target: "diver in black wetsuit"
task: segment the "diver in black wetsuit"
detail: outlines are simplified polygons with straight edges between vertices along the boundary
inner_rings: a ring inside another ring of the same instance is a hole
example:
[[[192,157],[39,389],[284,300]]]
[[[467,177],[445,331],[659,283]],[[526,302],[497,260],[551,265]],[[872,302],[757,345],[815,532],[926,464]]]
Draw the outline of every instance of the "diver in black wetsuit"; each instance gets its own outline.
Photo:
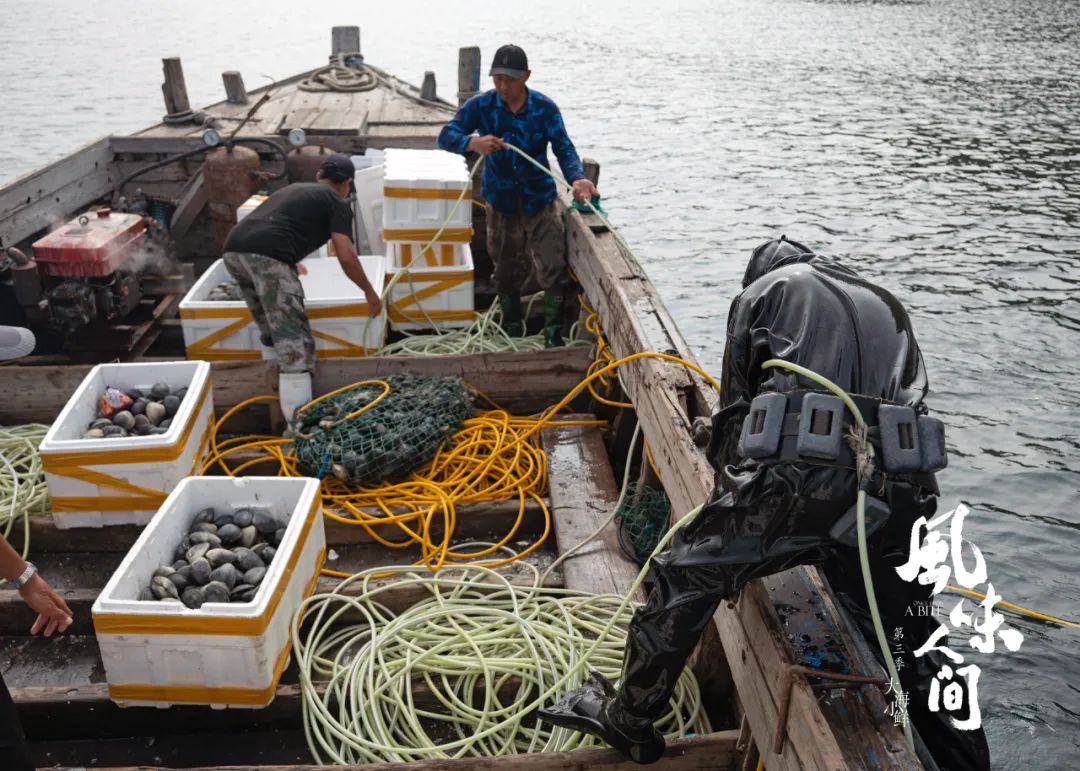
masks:
[[[714,489],[701,513],[675,534],[669,548],[651,560],[655,589],[631,622],[619,689],[594,672],[585,685],[540,712],[542,718],[557,725],[593,733],[642,764],[659,759],[665,742],[652,725],[666,708],[684,665],[721,601],[735,598],[746,582],[799,565],[818,564],[876,652],[878,648],[866,599],[857,550],[849,531],[837,525],[852,521],[857,485],[854,457],[846,446],[830,461],[803,456],[799,423],[803,402],[823,398],[819,386],[787,370],[761,367],[768,359],[779,358],[817,372],[851,394],[864,413],[875,445],[898,435],[885,427],[890,415],[901,410],[922,427],[928,386],[923,360],[904,307],[890,293],[797,243],[780,238],[755,249],[743,279],[744,291],[731,303],[720,389],[726,405],[714,416],[709,458],[716,471]],[[933,516],[938,490],[932,471],[944,466],[942,435],[940,462],[923,467],[895,473],[875,467],[868,481],[876,511],[888,517],[868,536],[872,574],[885,630],[903,627],[901,685],[909,697],[909,716],[940,769],[989,769],[989,755],[983,730],[959,731],[951,726],[949,713],[928,710],[926,696],[943,659],[934,652],[915,659],[913,651],[927,641],[936,622],[915,607],[931,598],[931,586],[901,581],[894,568],[906,562],[912,524],[920,516]],[[744,424],[759,393],[779,403],[782,428],[770,453],[749,453],[747,435]],[[843,408],[835,414],[838,438]],[[814,431],[803,413],[803,431]]]

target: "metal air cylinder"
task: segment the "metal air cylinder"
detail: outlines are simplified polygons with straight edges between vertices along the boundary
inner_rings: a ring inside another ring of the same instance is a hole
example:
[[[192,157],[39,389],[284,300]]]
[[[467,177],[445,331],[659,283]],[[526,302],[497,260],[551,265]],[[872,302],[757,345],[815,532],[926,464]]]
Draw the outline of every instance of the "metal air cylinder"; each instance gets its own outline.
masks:
[[[257,188],[256,174],[260,167],[260,157],[254,149],[238,145],[221,147],[207,153],[203,168],[208,198],[208,208],[214,229],[214,233],[219,246],[223,246],[229,232],[236,223],[236,209],[248,199]]]
[[[287,154],[287,164],[289,183],[306,182],[314,182],[321,163],[332,151],[321,145],[317,147],[308,145],[296,148]]]

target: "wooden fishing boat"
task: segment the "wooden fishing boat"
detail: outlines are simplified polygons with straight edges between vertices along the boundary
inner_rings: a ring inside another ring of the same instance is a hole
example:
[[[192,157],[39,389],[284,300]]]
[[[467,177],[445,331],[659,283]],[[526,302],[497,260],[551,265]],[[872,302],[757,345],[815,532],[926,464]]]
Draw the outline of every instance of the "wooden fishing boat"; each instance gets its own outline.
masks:
[[[170,238],[185,268],[170,276],[145,278],[143,317],[113,324],[113,355],[146,361],[183,357],[174,317],[179,294],[221,251],[201,177],[202,135],[208,123],[265,141],[256,148],[265,167],[287,149],[286,134],[304,128],[308,142],[351,153],[379,147],[433,147],[436,134],[455,108],[437,97],[432,77],[419,90],[374,69],[368,90],[311,92],[299,88],[316,70],[247,94],[236,72],[224,74],[229,98],[189,117],[178,60],[165,60],[167,121],[132,135],[107,137],[0,189],[0,247],[27,246],[53,224],[112,200],[130,174],[187,152],[186,158],[145,172],[137,180],[144,194],[171,203]],[[294,670],[286,670],[271,705],[261,710],[211,710],[204,707],[122,708],[110,702],[90,615],[94,600],[139,532],[135,526],[58,530],[47,515],[31,520],[31,557],[73,608],[76,620],[66,636],[47,640],[27,636],[32,616],[15,590],[0,588],[1,665],[39,766],[114,768],[305,767],[311,763],[300,722],[300,693]],[[880,669],[816,569],[799,569],[750,584],[737,603],[722,606],[693,660],[715,732],[673,742],[661,767],[673,769],[745,769],[762,760],[767,769],[921,768],[908,750],[878,688],[806,674],[800,667],[879,676]],[[676,516],[700,504],[711,489],[713,473],[694,437],[695,419],[709,416],[718,400],[704,379],[681,366],[644,358],[621,367],[621,394],[634,408],[619,411],[580,395],[573,409],[609,420],[609,425],[544,428],[554,535],[531,559],[541,564],[578,543],[601,523],[619,496],[614,470],[640,461],[627,453],[633,428],[639,421],[653,464],[641,463],[641,476],[663,486]],[[695,359],[650,281],[596,215],[577,213],[568,216],[569,262],[616,358],[645,350]],[[516,414],[535,414],[554,403],[581,381],[593,360],[592,350],[582,347],[538,352],[411,358],[321,359],[314,382],[318,394],[367,378],[403,371],[458,375]],[[0,425],[53,421],[91,366],[52,354],[0,368]],[[639,569],[623,555],[613,532],[607,532],[551,576],[557,585],[594,592],[626,593]],[[364,767],[390,769],[520,768],[524,769],[633,768],[609,749],[483,759],[435,760]],[[214,361],[211,369],[218,416],[248,398],[276,392],[276,368],[264,361]],[[358,529],[327,524],[327,543],[339,554],[336,569],[357,569],[402,561]],[[460,509],[455,536],[467,538],[506,531],[517,515],[517,502],[490,502]],[[479,50],[462,48],[458,99],[465,99],[479,87]],[[482,238],[473,243],[477,264],[477,310],[490,305],[492,293],[481,277],[490,272]],[[252,409],[233,428],[239,432],[280,428],[280,415]],[[360,47],[357,28],[334,28],[332,54],[355,55]],[[520,535],[536,537],[544,527],[540,510],[530,505]],[[484,233],[483,210],[475,207],[475,230]]]

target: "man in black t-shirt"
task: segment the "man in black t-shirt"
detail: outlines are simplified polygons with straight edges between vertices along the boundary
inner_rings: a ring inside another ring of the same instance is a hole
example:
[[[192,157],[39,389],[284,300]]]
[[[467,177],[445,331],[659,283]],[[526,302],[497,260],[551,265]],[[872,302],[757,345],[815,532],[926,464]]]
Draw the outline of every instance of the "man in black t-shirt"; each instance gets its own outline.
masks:
[[[382,303],[379,293],[369,282],[357,257],[352,240],[352,212],[347,200],[355,171],[350,157],[333,153],[323,161],[314,183],[294,183],[274,193],[231,231],[226,241],[223,258],[227,269],[237,283],[259,329],[265,358],[276,358],[279,365],[279,399],[286,419],[291,419],[296,408],[311,400],[311,376],[315,363],[315,345],[304,305],[304,295],[298,273],[304,272],[301,260],[330,239],[344,274],[364,292],[370,317],[381,314]]]

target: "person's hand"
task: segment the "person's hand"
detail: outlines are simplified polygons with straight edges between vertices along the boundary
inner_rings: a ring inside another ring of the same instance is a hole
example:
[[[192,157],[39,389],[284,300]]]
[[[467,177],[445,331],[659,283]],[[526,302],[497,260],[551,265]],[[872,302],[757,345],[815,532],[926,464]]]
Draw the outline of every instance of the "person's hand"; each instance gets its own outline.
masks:
[[[308,270],[304,264],[301,262],[296,264],[297,273],[301,276],[308,274]]]
[[[18,590],[23,599],[30,608],[39,614],[31,627],[30,634],[35,635],[44,629],[44,636],[49,637],[56,631],[65,632],[72,623],[72,612],[66,603],[39,574],[35,574],[25,585]]]
[[[376,318],[381,314],[383,307],[383,302],[378,292],[373,289],[364,292],[368,306],[368,310],[370,318]]]
[[[594,195],[598,195],[598,192],[594,184],[589,179],[582,179],[575,181],[572,185],[573,197],[580,202],[585,203],[589,202]]]
[[[489,135],[471,137],[466,150],[477,152],[484,156],[489,155],[493,153],[507,148],[506,143],[498,137],[489,134]]]

